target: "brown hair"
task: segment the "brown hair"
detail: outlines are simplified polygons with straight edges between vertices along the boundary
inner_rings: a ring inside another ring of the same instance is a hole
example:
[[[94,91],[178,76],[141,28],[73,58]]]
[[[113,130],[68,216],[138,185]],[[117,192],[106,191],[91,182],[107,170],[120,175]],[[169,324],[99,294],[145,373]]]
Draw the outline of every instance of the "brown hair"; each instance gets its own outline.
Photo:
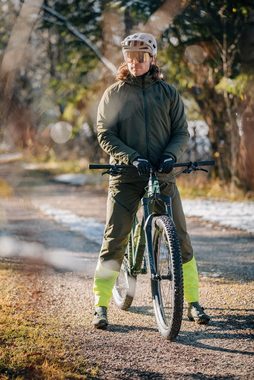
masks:
[[[130,74],[130,73],[128,69],[127,63],[123,62],[119,67],[116,76],[116,80],[118,80],[125,81],[128,77]],[[155,80],[162,79],[162,74],[161,76],[160,70],[158,66],[154,64],[152,64],[149,71],[153,80]]]

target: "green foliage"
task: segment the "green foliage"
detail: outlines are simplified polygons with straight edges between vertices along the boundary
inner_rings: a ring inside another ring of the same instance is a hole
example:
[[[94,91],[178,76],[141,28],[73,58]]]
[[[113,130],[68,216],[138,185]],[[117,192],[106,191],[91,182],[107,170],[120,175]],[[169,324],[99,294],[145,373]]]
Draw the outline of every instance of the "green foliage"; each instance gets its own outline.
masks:
[[[159,52],[158,59],[159,62],[162,62],[163,65],[162,70],[166,80],[175,85],[182,92],[186,91],[186,89],[190,89],[194,84],[194,81],[191,75],[191,73],[186,63],[182,58],[184,54],[184,48],[180,46],[176,49],[173,45],[168,45],[166,49],[164,49]]]
[[[144,0],[140,1],[136,0],[123,0],[118,2],[119,4],[128,15],[131,20],[132,20],[132,25],[140,23],[145,23],[151,15],[154,12],[162,5],[164,1],[162,0],[153,0],[155,1],[148,0]],[[113,1],[108,1],[109,4],[113,4],[118,3]]]
[[[57,102],[64,107],[70,102],[74,105],[76,97],[87,87],[87,74],[95,68],[98,63],[98,59],[90,49],[76,37],[71,34],[67,29],[65,23],[60,21],[45,10],[43,19],[42,30],[48,30],[49,34],[47,43],[49,47],[49,57],[51,61],[51,78],[50,85],[57,99]],[[122,9],[134,23],[144,22],[148,19],[152,12],[158,8],[163,2],[162,0],[150,1],[116,1],[91,0],[85,1],[79,0],[75,0],[67,2],[49,0],[44,3],[64,17],[73,26],[80,32],[84,34],[96,47],[101,48],[103,39],[102,32],[102,24],[103,12],[108,9],[116,7]]]
[[[234,129],[229,114],[235,115],[238,102],[244,99],[254,67],[254,54],[247,47],[253,27],[250,21],[250,16],[253,9],[253,2],[249,0],[190,0],[183,12],[176,17],[163,34],[159,46],[159,55],[158,59],[167,80],[175,85],[185,97],[191,99],[189,103],[193,109],[192,116],[197,115],[196,103],[201,114],[210,127],[209,133],[214,152],[227,155],[226,159],[221,160],[229,165],[232,159],[229,155],[232,150],[228,133]],[[90,146],[95,139],[91,109],[95,116],[97,110],[93,108],[101,94],[102,90],[108,83],[108,78],[103,78],[99,84],[88,75],[97,68],[99,60],[97,56],[85,43],[80,41],[71,31],[70,25],[81,33],[102,53],[104,49],[103,18],[105,11],[116,8],[124,15],[125,33],[132,31],[138,23],[144,24],[149,18],[164,2],[163,0],[117,0],[72,0],[64,2],[60,0],[45,0],[41,23],[37,25],[35,41],[41,49],[42,54],[35,64],[31,61],[16,83],[17,93],[22,102],[33,104],[39,96],[47,97],[45,117],[45,124],[59,118],[69,121],[73,127],[74,134],[77,134],[81,126],[86,122],[91,130],[91,141],[85,136]],[[7,11],[0,8],[0,19],[4,27],[0,26],[0,50],[6,46],[11,30],[9,19],[14,23],[17,10],[11,2]],[[62,17],[56,17],[46,10],[45,6],[58,13]],[[227,96],[227,112],[225,112],[225,100]]]
[[[67,29],[66,24],[68,22],[87,37],[96,47],[103,50],[102,43],[103,39],[102,32],[102,24],[103,12],[113,7],[121,8],[124,13],[132,20],[131,23],[145,22],[149,17],[153,11],[157,9],[164,1],[158,0],[153,2],[149,1],[97,1],[88,1],[74,0],[70,2],[54,1],[49,1],[44,3],[65,18],[66,22],[60,20],[55,17],[45,10],[43,18],[42,30],[48,31],[48,36],[45,41],[48,46],[50,63],[51,68],[50,73],[50,96],[54,98],[60,109],[62,118],[70,122],[74,128],[74,134],[77,133],[83,123],[87,122],[91,124],[90,119],[91,117],[87,111],[87,104],[90,104],[92,98],[96,102],[96,93],[102,91],[93,84],[88,84],[87,75],[97,67],[98,59],[90,49],[76,37],[71,34]]]
[[[81,33],[85,33],[90,36],[95,40],[99,37],[100,31],[98,28],[98,24],[101,18],[102,12],[102,2],[94,0],[88,0],[84,1],[80,0],[76,0],[64,2],[60,0],[47,0],[45,4],[59,13],[67,19],[71,23],[78,28]],[[60,23],[52,16],[45,12],[44,17],[45,22],[45,26],[49,28],[53,25],[56,31],[57,30],[68,39],[71,38],[69,33],[64,25]]]
[[[225,76],[233,78],[239,75],[241,68],[240,39],[244,32],[253,6],[245,1],[233,1],[219,0],[215,1],[199,0],[192,0],[181,14],[177,16],[167,30],[163,35],[163,40],[168,41],[171,46],[173,46],[178,53],[174,53],[174,57],[178,54],[178,63],[182,64],[181,60],[184,60],[186,64],[192,63],[199,69],[199,64],[206,65],[213,71],[213,79],[217,83]],[[199,62],[191,61],[186,54],[186,48],[191,46],[199,46],[203,51],[203,56]],[[169,53],[172,54],[172,49],[171,47]],[[183,76],[187,73],[183,71]]]
[[[233,79],[222,77],[222,78],[215,88],[217,92],[221,92],[223,93],[225,91],[230,94],[241,99],[241,100],[244,99],[247,93],[252,96],[253,94],[254,93],[248,91],[248,87],[250,83],[254,81],[253,75],[241,74],[239,75]]]
[[[70,33],[65,23],[60,21],[55,17],[44,11],[43,23],[41,29],[48,31],[48,36],[45,41],[48,46],[48,55],[50,62],[50,80],[49,84],[56,102],[60,107],[62,113],[66,105],[76,97],[79,92],[87,87],[86,78],[87,74],[96,67],[98,60],[90,48]],[[101,4],[96,1],[79,1],[75,0],[70,2],[54,1],[48,1],[44,3],[57,12],[82,33],[94,44],[100,44],[101,38],[101,30],[100,25],[102,14]]]
[[[168,29],[164,32],[162,42],[164,46],[164,51],[161,57],[166,68],[169,80],[177,86],[184,95],[194,98],[199,107],[200,114],[209,126],[209,135],[214,155],[217,159],[217,172],[223,181],[230,181],[237,178],[241,171],[237,166],[240,161],[232,156],[232,151],[239,159],[240,151],[240,135],[238,126],[235,120],[235,115],[243,106],[243,100],[248,100],[253,90],[251,90],[250,81],[253,76],[254,58],[252,46],[253,24],[251,24],[251,15],[254,8],[252,2],[243,0],[233,1],[219,0],[215,1],[201,0],[192,0],[180,15],[176,17]]]

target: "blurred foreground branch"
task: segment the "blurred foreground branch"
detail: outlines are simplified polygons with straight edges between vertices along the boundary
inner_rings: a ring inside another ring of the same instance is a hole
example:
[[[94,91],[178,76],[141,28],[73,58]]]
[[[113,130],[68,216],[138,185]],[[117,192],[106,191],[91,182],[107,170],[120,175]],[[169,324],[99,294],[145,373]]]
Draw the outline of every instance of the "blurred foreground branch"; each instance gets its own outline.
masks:
[[[4,54],[1,65],[1,69],[0,73],[1,79],[1,85],[3,93],[3,97],[7,100],[11,98],[17,72],[23,68],[26,64],[29,58],[27,54],[27,47],[32,30],[36,21],[37,21],[43,0],[35,0],[32,2],[28,0],[23,3],[20,13],[17,18],[13,28],[6,48]]]

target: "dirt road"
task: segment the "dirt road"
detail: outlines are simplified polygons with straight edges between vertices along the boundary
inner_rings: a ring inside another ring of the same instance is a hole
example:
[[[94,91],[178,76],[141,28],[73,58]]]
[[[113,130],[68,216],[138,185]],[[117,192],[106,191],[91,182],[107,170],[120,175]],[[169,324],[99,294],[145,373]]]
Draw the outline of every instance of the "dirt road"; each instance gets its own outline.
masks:
[[[90,324],[93,310],[92,299],[92,276],[98,253],[99,245],[76,233],[70,231],[41,212],[33,205],[44,204],[70,211],[76,215],[93,217],[103,222],[105,218],[105,192],[98,187],[86,186],[77,187],[54,183],[50,178],[36,171],[30,172],[24,171],[20,165],[16,165],[15,172],[7,165],[2,165],[0,175],[10,187],[9,196],[0,198],[1,220],[1,238],[15,238],[11,251],[7,243],[12,240],[0,240],[6,243],[10,253],[9,257],[0,260],[1,285],[6,289],[12,289],[11,302],[17,306],[20,312],[29,309],[33,316],[33,321],[40,326],[44,323],[45,329],[53,321],[57,331],[63,342],[64,351],[69,348],[69,361],[86,367],[84,374],[75,378],[120,379],[254,379],[253,340],[253,292],[254,288],[253,273],[253,259],[254,239],[252,235],[239,231],[201,222],[197,219],[188,219],[188,224],[199,265],[201,284],[201,301],[212,318],[210,326],[197,326],[184,318],[180,335],[176,342],[171,343],[163,339],[157,331],[153,315],[148,276],[142,276],[139,281],[135,301],[129,312],[118,311],[112,303],[109,313],[110,325],[107,331],[94,331]],[[67,257],[66,264],[59,272],[58,264],[61,260],[61,253]],[[3,379],[10,378],[5,367],[2,371]],[[0,338],[1,348],[7,350],[6,341]],[[66,374],[59,378],[74,379]],[[72,272],[68,268],[68,263],[72,263]],[[44,374],[36,378],[46,378]],[[23,254],[28,249],[29,255]],[[24,302],[20,305],[22,297]]]

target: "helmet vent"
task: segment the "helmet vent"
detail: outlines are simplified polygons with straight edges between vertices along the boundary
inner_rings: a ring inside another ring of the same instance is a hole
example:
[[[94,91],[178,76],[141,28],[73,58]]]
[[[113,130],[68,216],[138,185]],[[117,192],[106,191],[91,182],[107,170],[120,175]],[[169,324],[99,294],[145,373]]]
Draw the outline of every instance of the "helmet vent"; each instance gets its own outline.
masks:
[[[151,56],[156,56],[157,52],[157,45],[154,36],[148,33],[135,33],[135,34],[127,36],[121,43],[123,51],[126,50],[140,51],[144,51],[144,50],[148,51]]]

